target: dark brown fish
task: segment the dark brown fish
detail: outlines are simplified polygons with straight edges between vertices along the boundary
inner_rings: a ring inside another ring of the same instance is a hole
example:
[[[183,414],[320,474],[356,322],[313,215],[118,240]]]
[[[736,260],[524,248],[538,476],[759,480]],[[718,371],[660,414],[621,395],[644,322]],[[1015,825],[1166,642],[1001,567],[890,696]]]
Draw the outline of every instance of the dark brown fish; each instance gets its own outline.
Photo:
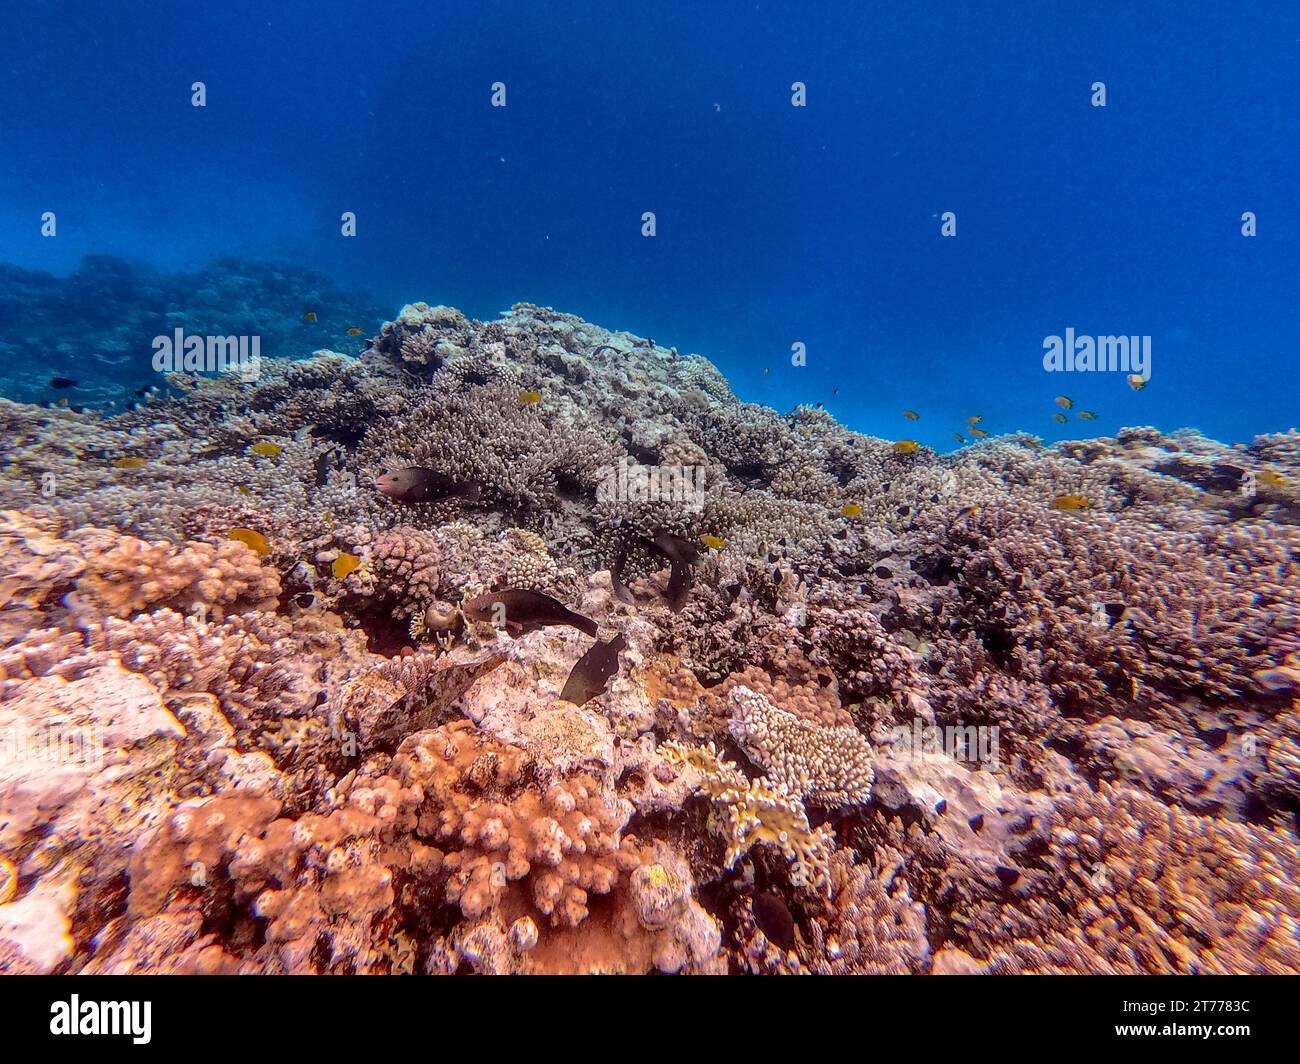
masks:
[[[575,664],[568,677],[561,695],[561,699],[582,705],[601,694],[612,676],[616,675],[619,669],[619,653],[627,647],[626,638],[620,633],[606,642],[597,641]]]
[[[699,561],[699,549],[688,540],[674,534],[665,531],[661,531],[652,538],[653,548],[660,554],[671,561],[693,566]]]
[[[679,612],[685,604],[694,580],[693,572],[690,565],[679,561],[672,561],[670,569],[670,574],[665,597],[672,612]]]
[[[461,482],[436,471],[420,467],[409,467],[401,469],[383,472],[376,478],[376,486],[381,493],[397,501],[405,503],[434,503],[456,498],[473,501],[481,496],[482,486],[476,481]]]
[[[627,549],[623,547],[618,551],[611,568],[611,587],[616,597],[621,601],[630,605],[636,605],[635,598],[624,581],[623,575],[627,559]]]
[[[794,920],[786,904],[778,896],[765,892],[752,895],[751,901],[753,914],[760,930],[769,941],[783,950],[788,951],[795,947]]]
[[[467,620],[474,622],[486,622],[504,626],[514,636],[548,626],[569,625],[592,637],[597,636],[598,626],[596,622],[570,610],[555,598],[536,591],[520,589],[508,589],[496,592],[489,592],[469,599],[462,603],[461,610]]]

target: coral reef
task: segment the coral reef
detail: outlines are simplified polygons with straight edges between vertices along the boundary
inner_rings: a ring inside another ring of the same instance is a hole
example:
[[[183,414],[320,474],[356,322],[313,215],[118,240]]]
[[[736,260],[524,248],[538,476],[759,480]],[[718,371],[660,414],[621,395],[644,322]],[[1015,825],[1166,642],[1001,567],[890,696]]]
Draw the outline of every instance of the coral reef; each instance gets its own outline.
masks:
[[[336,973],[597,973],[1300,972],[1300,501],[1300,448],[1294,431],[1239,446],[1143,427],[1046,448],[1027,435],[986,439],[945,457],[847,431],[822,410],[776,411],[741,402],[708,360],[528,303],[484,323],[448,307],[415,302],[345,354],[308,344],[304,311],[378,322],[299,276],[265,271],[253,287],[276,287],[274,345],[255,380],[172,373],[138,410],[0,405],[0,970],[19,972]],[[590,625],[498,626],[467,600],[510,592],[549,596]],[[446,497],[404,503],[376,489],[386,470],[422,467],[467,487]],[[621,648],[581,706],[565,682],[595,640]],[[124,265],[96,260],[74,282],[107,292],[141,283]],[[225,307],[234,267],[217,265],[186,298]],[[1087,499],[1078,510],[1052,508],[1065,493]],[[55,282],[19,275],[23,290]]]

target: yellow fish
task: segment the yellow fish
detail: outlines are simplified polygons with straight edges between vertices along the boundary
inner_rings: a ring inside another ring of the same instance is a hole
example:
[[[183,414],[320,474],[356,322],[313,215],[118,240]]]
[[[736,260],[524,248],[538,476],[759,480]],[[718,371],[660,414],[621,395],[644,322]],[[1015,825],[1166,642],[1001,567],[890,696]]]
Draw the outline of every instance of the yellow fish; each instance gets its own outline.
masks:
[[[138,456],[128,456],[115,459],[112,464],[114,468],[121,469],[136,469],[144,467],[147,463],[145,458]]]
[[[989,434],[985,431],[976,427],[972,424],[969,429],[971,435],[979,439],[987,438]]]
[[[907,439],[901,440],[893,444],[893,450],[900,454],[910,454],[914,453],[918,450],[919,444],[914,440]]]
[[[282,452],[283,448],[277,444],[269,442],[259,442],[251,445],[249,449],[254,454],[265,457],[276,457]]]
[[[1260,482],[1273,487],[1286,487],[1289,483],[1289,479],[1273,470],[1264,470],[1256,474],[1256,479]]]
[[[910,410],[903,410],[903,416],[909,420],[914,421],[918,421],[920,416],[917,412]]]
[[[968,425],[976,425],[982,422],[984,416],[980,415],[976,415],[968,418],[967,421]]]
[[[1065,414],[1057,413],[1053,415],[1053,419],[1059,423],[1063,424],[1068,422],[1068,418]]]
[[[1067,494],[1051,499],[1051,508],[1058,510],[1083,510],[1091,507],[1092,503],[1088,498],[1075,494]]]
[[[360,566],[360,558],[354,554],[342,553],[334,560],[331,567],[332,572],[335,578],[343,580]]]
[[[349,327],[346,331],[347,336],[358,336],[363,334],[363,330],[358,327]]]
[[[959,433],[953,433],[953,436],[956,441],[961,444],[964,444],[968,442],[965,436]]]
[[[1136,391],[1140,391],[1146,387],[1148,382],[1147,379],[1137,374],[1130,374],[1126,378],[1130,388]]]
[[[1090,411],[1080,411],[1076,413],[1080,419],[1087,420],[1096,420],[1098,417],[1097,413]]]
[[[228,534],[228,538],[243,543],[257,554],[264,557],[270,553],[270,544],[264,535],[252,529],[239,527],[231,530]]]
[[[540,402],[542,395],[540,391],[531,390],[533,391],[521,391],[518,396],[519,402],[526,405],[534,404]]]
[[[1054,402],[1063,409],[1068,410],[1072,408],[1074,402],[1070,398],[1063,396],[1059,396],[1055,398]]]
[[[704,534],[699,537],[701,543],[713,550],[720,551],[724,549],[727,545],[727,541],[723,538],[712,534]]]
[[[308,311],[303,316],[303,320],[309,322],[316,322],[318,319],[318,314],[314,311]]]
[[[857,518],[862,516],[863,510],[862,505],[855,503],[847,503],[842,508],[841,512],[844,517],[851,518]]]

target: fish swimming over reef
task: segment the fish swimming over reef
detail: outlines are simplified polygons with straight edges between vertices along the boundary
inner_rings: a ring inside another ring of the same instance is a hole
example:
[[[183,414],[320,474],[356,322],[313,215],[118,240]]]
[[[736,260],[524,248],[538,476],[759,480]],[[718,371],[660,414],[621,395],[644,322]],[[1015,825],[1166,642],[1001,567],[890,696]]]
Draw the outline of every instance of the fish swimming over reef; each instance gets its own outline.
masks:
[[[689,541],[672,533],[660,530],[651,541],[652,548],[670,562],[670,574],[666,592],[667,603],[673,612],[679,612],[684,606],[694,581],[692,567],[698,563],[699,550]]]
[[[605,642],[597,641],[575,664],[568,677],[560,697],[581,706],[601,694],[612,676],[616,675],[619,669],[619,653],[628,646],[624,635],[620,633]]]
[[[376,479],[376,487],[381,493],[394,500],[408,504],[419,503],[434,503],[452,499],[477,500],[482,493],[482,485],[476,481],[458,481],[439,472],[421,467],[408,467],[401,469],[382,472]]]
[[[505,627],[513,636],[550,626],[571,626],[592,637],[597,636],[598,626],[595,621],[570,610],[558,600],[544,593],[523,589],[509,589],[495,592],[489,592],[467,599],[461,606],[462,613],[470,622],[486,622]]]
[[[795,924],[788,907],[782,899],[769,892],[752,894],[751,907],[756,923],[768,941],[787,952],[795,947]]]

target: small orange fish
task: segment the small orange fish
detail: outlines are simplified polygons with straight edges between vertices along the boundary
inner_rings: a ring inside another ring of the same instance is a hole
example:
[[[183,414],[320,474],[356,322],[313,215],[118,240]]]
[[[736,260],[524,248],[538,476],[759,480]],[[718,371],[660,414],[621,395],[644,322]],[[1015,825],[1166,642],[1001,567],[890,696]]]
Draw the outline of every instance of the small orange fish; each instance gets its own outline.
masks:
[[[1063,424],[1067,423],[1068,419],[1067,415],[1060,413],[1053,414],[1053,419],[1057,422]]]
[[[1081,419],[1086,420],[1095,420],[1098,418],[1098,414],[1094,412],[1081,410],[1077,412],[1077,416]]]
[[[1063,409],[1068,410],[1072,408],[1073,404],[1073,400],[1064,396],[1059,396],[1055,398],[1054,402]]]
[[[1266,470],[1256,473],[1256,480],[1272,487],[1285,487],[1289,485],[1289,479],[1273,470]]]
[[[529,405],[541,402],[542,396],[541,391],[531,390],[529,391],[521,391],[518,396],[519,402],[525,405]]]
[[[856,503],[851,502],[843,506],[841,512],[844,517],[851,518],[856,518],[861,517],[863,513],[863,509],[861,505]]]
[[[979,439],[987,438],[990,435],[985,431],[976,427],[972,424],[969,429],[971,435]]]
[[[909,420],[914,421],[919,420],[920,414],[911,410],[903,410],[903,416]]]
[[[918,441],[906,439],[897,442],[893,444],[893,450],[897,453],[906,455],[915,453],[919,447]]]
[[[363,330],[358,327],[349,327],[346,331],[347,336],[359,336],[363,334]]]
[[[1091,500],[1081,495],[1073,494],[1067,494],[1053,498],[1050,505],[1052,509],[1070,511],[1087,509],[1092,506]]]
[[[968,442],[965,436],[959,433],[953,433],[953,437],[957,442],[961,444],[965,444]]]
[[[283,449],[280,445],[269,442],[259,442],[251,445],[249,449],[253,454],[265,457],[275,457],[279,455]]]
[[[264,557],[270,554],[270,545],[266,537],[261,533],[251,529],[239,527],[230,530],[227,538],[243,543],[258,555]]]
[[[309,322],[315,322],[319,319],[316,311],[308,311],[303,316],[303,320]]]
[[[982,422],[984,416],[980,415],[976,415],[968,418],[967,421],[968,425],[976,425]]]
[[[146,466],[147,462],[145,458],[138,456],[127,456],[115,459],[112,464],[114,468],[121,469],[137,469]]]
[[[347,553],[342,553],[332,563],[331,570],[335,578],[343,580],[360,566],[360,557]]]
[[[1132,390],[1139,391],[1143,389],[1147,386],[1148,380],[1139,374],[1129,374],[1126,379],[1128,384]]]

